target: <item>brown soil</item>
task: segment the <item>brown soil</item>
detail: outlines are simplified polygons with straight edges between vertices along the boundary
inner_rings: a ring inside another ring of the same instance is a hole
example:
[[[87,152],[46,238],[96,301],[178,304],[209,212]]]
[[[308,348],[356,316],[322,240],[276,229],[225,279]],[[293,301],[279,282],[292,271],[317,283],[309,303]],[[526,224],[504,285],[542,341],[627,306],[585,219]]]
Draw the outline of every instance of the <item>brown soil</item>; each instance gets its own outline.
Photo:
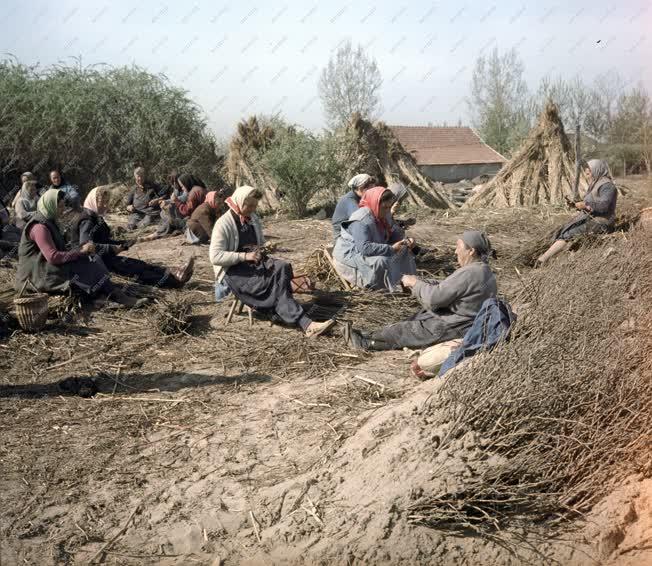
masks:
[[[162,337],[151,325],[150,311],[95,311],[87,324],[51,325],[44,332],[30,336],[19,331],[0,343],[0,492],[0,564],[87,564],[93,559],[109,564],[206,564],[333,563],[504,564],[539,563],[635,565],[651,562],[652,498],[649,479],[637,476],[597,506],[589,517],[563,536],[552,539],[545,524],[527,531],[516,527],[493,538],[447,533],[409,524],[402,509],[428,485],[453,486],[488,465],[472,433],[444,452],[437,449],[448,424],[422,408],[437,392],[439,381],[419,383],[409,375],[405,352],[393,352],[362,356],[345,348],[337,332],[315,343],[305,340],[298,331],[258,321],[250,329],[244,316],[218,332],[207,325],[210,317],[227,309],[212,302],[212,275],[205,247],[181,246],[181,237],[136,245],[129,254],[172,266],[196,255],[197,273],[186,290],[164,292],[166,298],[184,297],[194,304],[189,333]],[[505,209],[422,214],[410,234],[448,259],[457,234],[470,225],[486,229],[500,255],[495,267],[501,291],[509,298],[518,291],[529,269],[513,260],[522,246],[542,235],[568,215],[564,211]],[[329,221],[265,220],[265,226],[278,255],[300,266],[312,250],[330,240]],[[68,377],[94,377],[100,393],[89,399],[64,394],[56,383]],[[626,179],[629,203],[652,203],[649,181]],[[3,281],[12,278],[11,270],[0,269]]]

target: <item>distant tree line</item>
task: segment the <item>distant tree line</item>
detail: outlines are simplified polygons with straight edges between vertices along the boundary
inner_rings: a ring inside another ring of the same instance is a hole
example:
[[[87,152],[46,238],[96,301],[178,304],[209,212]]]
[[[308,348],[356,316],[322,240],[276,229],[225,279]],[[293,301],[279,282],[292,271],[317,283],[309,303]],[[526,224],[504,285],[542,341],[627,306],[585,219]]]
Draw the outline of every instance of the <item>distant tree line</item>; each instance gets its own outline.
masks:
[[[468,102],[473,124],[487,143],[509,157],[522,141],[536,120],[547,99],[552,99],[559,107],[566,133],[573,133],[578,122],[582,133],[582,154],[592,153],[608,159],[614,173],[652,171],[652,102],[643,84],[629,85],[615,72],[608,72],[587,83],[580,76],[570,79],[544,77],[534,92],[530,91],[523,77],[524,66],[515,49],[501,53],[495,48],[492,53],[477,59],[472,77],[471,92]]]

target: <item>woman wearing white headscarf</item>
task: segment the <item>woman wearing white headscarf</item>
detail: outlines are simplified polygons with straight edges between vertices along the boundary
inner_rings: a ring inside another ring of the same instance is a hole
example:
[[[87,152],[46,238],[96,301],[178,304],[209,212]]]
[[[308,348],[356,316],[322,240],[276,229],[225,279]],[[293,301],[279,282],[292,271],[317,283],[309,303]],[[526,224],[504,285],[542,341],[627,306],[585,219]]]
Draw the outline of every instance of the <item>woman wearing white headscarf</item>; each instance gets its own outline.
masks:
[[[317,322],[311,320],[292,296],[291,282],[293,277],[292,266],[287,262],[266,257],[262,249],[265,242],[259,217],[255,213],[257,206],[262,194],[251,186],[244,186],[238,188],[231,197],[226,199],[227,210],[216,222],[213,228],[208,256],[214,268],[216,287],[216,299],[219,301],[231,292],[244,304],[258,311],[273,313],[285,323],[299,326],[308,337],[320,336],[333,325],[335,321]]]
[[[23,183],[22,187],[14,201],[15,221],[16,226],[21,229],[23,228],[36,212],[37,208],[38,194],[37,181],[29,180]]]
[[[579,211],[573,218],[558,231],[550,248],[536,260],[539,264],[543,264],[566,248],[569,241],[580,235],[592,233],[597,234],[606,233],[614,229],[617,199],[617,190],[614,184],[606,162],[598,159],[592,159],[586,164],[585,173],[590,183],[583,201],[570,204]]]

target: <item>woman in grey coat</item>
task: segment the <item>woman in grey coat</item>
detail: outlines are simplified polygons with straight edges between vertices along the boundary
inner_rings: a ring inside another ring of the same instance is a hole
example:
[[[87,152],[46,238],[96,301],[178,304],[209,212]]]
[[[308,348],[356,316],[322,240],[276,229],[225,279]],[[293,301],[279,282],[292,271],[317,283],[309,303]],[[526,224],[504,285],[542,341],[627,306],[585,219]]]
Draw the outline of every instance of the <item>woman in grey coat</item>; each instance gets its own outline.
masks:
[[[615,223],[615,213],[617,201],[617,190],[614,184],[606,162],[598,159],[588,160],[585,169],[585,173],[590,183],[589,187],[583,201],[570,204],[579,211],[575,216],[556,233],[553,243],[548,250],[537,259],[538,264],[543,264],[566,248],[570,240],[582,234],[600,234],[612,231]]]
[[[391,291],[400,290],[399,281],[404,274],[416,274],[416,265],[412,250],[416,244],[412,238],[405,238],[404,230],[393,220],[390,210],[394,202],[394,195],[389,189],[382,187],[375,187],[366,191],[360,202],[360,208],[351,215],[348,221],[342,224],[341,234],[336,243],[333,253],[336,269],[342,277],[357,287]]]
[[[463,337],[486,299],[496,296],[497,286],[495,277],[488,265],[488,259],[492,252],[491,245],[485,234],[479,231],[468,230],[457,240],[456,255],[460,268],[442,282],[421,280],[413,275],[404,275],[401,280],[402,285],[411,290],[412,294],[421,304],[423,309],[407,320],[386,326],[374,332],[367,332],[346,326],[344,330],[345,339],[349,345],[355,349],[370,350],[385,350],[406,348],[423,348],[454,339]]]

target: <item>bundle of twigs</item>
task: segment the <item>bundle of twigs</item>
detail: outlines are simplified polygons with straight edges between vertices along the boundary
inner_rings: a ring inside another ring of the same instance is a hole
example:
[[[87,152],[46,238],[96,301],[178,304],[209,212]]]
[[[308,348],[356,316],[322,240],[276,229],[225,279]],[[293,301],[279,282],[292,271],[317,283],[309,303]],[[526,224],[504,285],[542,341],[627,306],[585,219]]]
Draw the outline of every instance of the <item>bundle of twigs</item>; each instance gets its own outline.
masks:
[[[486,454],[500,460],[482,477],[453,491],[427,494],[410,506],[409,513],[413,522],[444,528],[472,527],[478,530],[494,529],[516,519],[540,520],[586,512],[605,493],[634,471],[652,475],[649,447],[652,443],[652,359],[648,356],[652,342],[652,258],[649,253],[652,236],[640,230],[594,241],[573,256],[564,256],[526,281],[519,303],[524,307],[510,342],[450,372],[436,400],[424,411],[437,413],[451,423],[446,437],[442,439],[441,449],[450,449],[467,433],[479,434]]]
[[[321,283],[325,288],[335,290],[345,290],[344,285],[326,256],[326,251],[322,248],[318,248],[309,255],[301,269],[301,273],[308,275],[313,281]]]
[[[497,175],[486,184],[465,203],[463,207],[508,206],[530,206],[538,204],[554,204],[563,205],[566,198],[574,198],[573,191],[575,168],[573,152],[565,132],[557,106],[549,100],[541,116],[537,125],[514,155],[502,168]],[[580,190],[586,190],[586,184],[582,178]]]
[[[186,300],[179,298],[174,301],[157,300],[152,311],[152,324],[160,334],[167,335],[174,335],[183,333],[187,331],[191,324],[192,304]]]
[[[413,156],[405,150],[390,128],[382,122],[371,123],[355,113],[342,136],[349,177],[357,173],[364,172],[376,177],[381,183],[400,182],[408,188],[409,199],[414,205],[431,208],[446,209],[454,206],[441,184],[434,182],[420,171]]]
[[[237,130],[229,144],[229,151],[225,166],[227,181],[234,186],[248,185],[256,187],[263,191],[263,198],[261,204],[263,209],[273,210],[278,209],[280,203],[278,188],[271,175],[260,164],[260,156],[272,142],[275,136],[274,130],[270,124],[262,124],[255,115],[238,123]]]

